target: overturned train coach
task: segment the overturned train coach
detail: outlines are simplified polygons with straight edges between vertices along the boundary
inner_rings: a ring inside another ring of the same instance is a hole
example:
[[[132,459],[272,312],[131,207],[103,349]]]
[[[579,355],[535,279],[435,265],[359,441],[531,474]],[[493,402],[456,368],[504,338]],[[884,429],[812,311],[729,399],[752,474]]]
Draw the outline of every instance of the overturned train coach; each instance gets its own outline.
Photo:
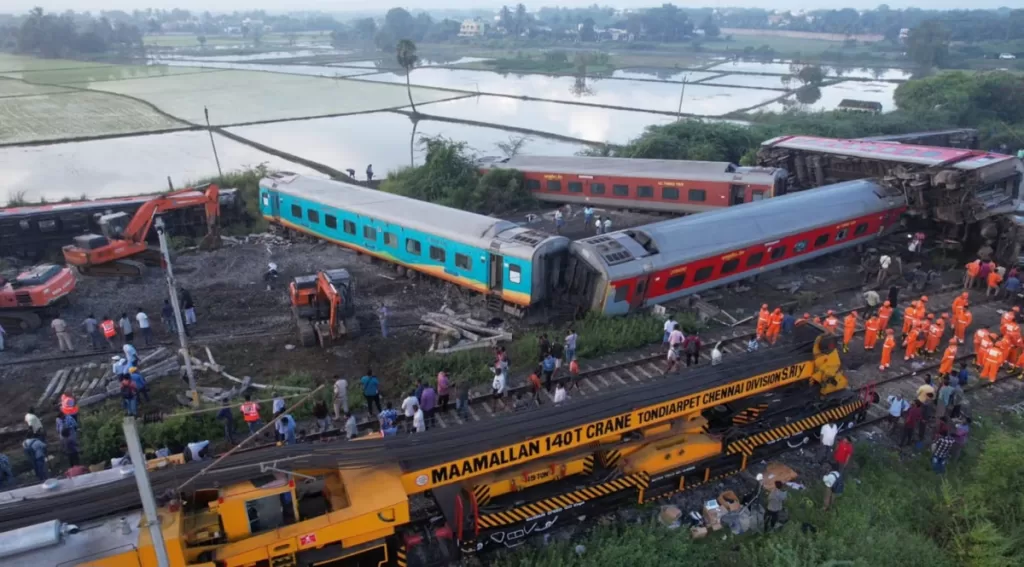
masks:
[[[902,195],[865,179],[583,239],[570,245],[568,239],[526,228],[511,222],[344,183],[280,173],[261,182],[261,213],[272,223],[315,236],[397,265],[401,273],[432,276],[486,295],[490,306],[517,315],[553,302],[615,316],[871,241],[898,224],[907,203]]]
[[[864,417],[870,401],[850,389],[832,336],[819,335],[812,325],[798,326],[790,342],[716,366],[689,371],[687,375],[632,385],[557,407],[544,406],[483,421],[452,437],[451,426],[415,435],[310,445],[285,446],[230,456],[183,492],[180,488],[158,512],[171,567],[211,567],[356,566],[431,567],[451,564],[466,555],[517,547],[529,538],[586,521],[618,507],[646,503],[711,482],[812,440],[825,422],[851,427]],[[117,567],[157,565],[149,529],[141,525],[134,479],[122,478],[109,484],[69,489],[27,499],[0,499],[0,558],[12,564]],[[155,487],[178,486],[181,478],[208,464],[199,462],[150,474]],[[274,462],[269,475],[259,463]]]
[[[587,302],[587,308],[611,315],[621,314],[750,277],[868,242],[899,225],[907,203],[902,194],[870,180],[858,180],[787,195],[762,202],[652,224],[636,228],[590,237],[573,243],[565,279],[568,293]]]

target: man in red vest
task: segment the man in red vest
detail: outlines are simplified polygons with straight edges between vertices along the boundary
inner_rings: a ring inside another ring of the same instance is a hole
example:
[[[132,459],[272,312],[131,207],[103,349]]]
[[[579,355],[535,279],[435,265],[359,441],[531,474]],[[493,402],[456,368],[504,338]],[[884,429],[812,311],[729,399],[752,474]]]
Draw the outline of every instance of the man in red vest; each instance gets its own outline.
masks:
[[[70,391],[66,391],[61,395],[60,402],[60,410],[63,415],[69,418],[74,419],[77,423],[77,418],[78,408],[76,400],[71,396]]]
[[[113,339],[117,334],[115,323],[108,315],[104,315],[100,327],[104,337],[108,344],[111,350],[115,350]]]
[[[243,414],[244,420],[248,426],[250,434],[254,433],[258,430],[261,423],[259,412],[259,403],[251,401],[251,395],[245,394],[245,401],[241,406],[241,413]]]

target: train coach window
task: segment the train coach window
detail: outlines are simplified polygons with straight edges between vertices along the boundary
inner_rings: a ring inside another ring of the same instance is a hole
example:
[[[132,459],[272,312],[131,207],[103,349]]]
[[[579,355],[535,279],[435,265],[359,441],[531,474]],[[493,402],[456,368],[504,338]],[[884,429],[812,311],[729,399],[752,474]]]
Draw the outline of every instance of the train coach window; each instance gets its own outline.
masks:
[[[370,240],[376,240],[377,234],[376,228],[372,226],[363,226],[363,232],[364,238]]]
[[[536,191],[540,190],[541,185],[539,181],[535,179],[527,179],[526,184],[526,188],[531,191]]]
[[[327,214],[329,215],[325,215],[325,224],[328,228],[335,229],[337,228],[337,219],[335,216]]]
[[[844,229],[841,229],[837,232],[835,240],[838,242],[846,239],[848,235],[848,229],[846,228],[842,228]]]
[[[758,252],[748,257],[746,264],[746,267],[749,268],[757,266],[761,264],[764,258],[764,252]]]
[[[854,236],[860,236],[866,233],[868,228],[867,223],[861,223],[856,226],[854,233]]]
[[[307,212],[307,218],[310,222],[319,223],[319,212],[309,209]]]
[[[629,285],[622,285],[615,288],[615,294],[613,300],[615,303],[626,301],[628,295],[629,289]]]
[[[721,274],[728,274],[734,272],[739,266],[740,261],[738,257],[724,262],[720,270]]]
[[[582,182],[569,182],[567,185],[569,192],[574,193],[581,193],[583,190],[583,186]]]
[[[383,236],[384,244],[389,247],[397,249],[398,245],[398,240],[395,234],[390,232],[384,232]]]
[[[708,279],[712,276],[714,270],[714,266],[706,266],[696,271],[694,278],[694,282],[699,282],[704,281]]]
[[[302,207],[296,204],[291,205],[291,213],[294,218],[298,218],[301,219],[302,217]]]
[[[629,185],[613,185],[613,195],[620,196],[624,197],[629,196]]]
[[[764,192],[762,191],[753,191],[752,194],[752,202],[756,201],[760,201],[764,199]]]
[[[637,186],[637,196],[640,198],[654,198],[654,192],[653,187],[649,186]]]
[[[785,255],[786,250],[786,246],[779,246],[771,250],[770,257],[772,260],[776,260],[780,258]]]
[[[355,235],[356,233],[355,223],[351,221],[345,220],[343,223],[343,231],[348,234]]]
[[[695,202],[704,202],[706,199],[706,191],[702,189],[690,189],[688,192],[688,201]]]
[[[421,254],[421,246],[420,242],[414,239],[408,238],[406,240],[406,249],[408,253],[413,254],[417,256]]]
[[[826,233],[818,236],[814,242],[814,247],[817,248],[822,246],[828,243],[829,238],[829,234]]]
[[[808,242],[805,240],[797,242],[794,246],[794,253],[800,253],[804,252],[807,248]]]
[[[590,195],[601,195],[605,194],[605,184],[601,183],[590,183]]]
[[[471,260],[469,256],[463,254],[455,253],[455,263],[456,267],[466,270],[472,270],[472,265]]]
[[[685,281],[686,274],[682,273],[669,277],[666,282],[666,290],[670,291],[678,289],[682,287]]]
[[[666,187],[662,189],[662,199],[667,200],[678,200],[680,195],[679,189],[674,187]]]
[[[429,246],[429,255],[430,259],[441,263],[445,263],[446,259],[446,253],[444,249],[434,246]]]
[[[508,263],[509,269],[509,280],[511,283],[518,284],[522,282],[522,277],[520,265]]]
[[[561,192],[561,182],[556,180],[549,180],[546,185],[547,191],[557,192]]]

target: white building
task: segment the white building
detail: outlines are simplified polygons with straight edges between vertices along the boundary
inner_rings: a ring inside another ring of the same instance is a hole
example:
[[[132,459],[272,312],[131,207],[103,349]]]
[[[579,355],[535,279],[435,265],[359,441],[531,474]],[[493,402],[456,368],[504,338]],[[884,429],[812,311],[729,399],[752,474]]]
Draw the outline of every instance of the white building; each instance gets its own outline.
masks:
[[[475,37],[482,36],[486,31],[486,23],[479,20],[464,20],[461,25],[459,35],[461,37]]]

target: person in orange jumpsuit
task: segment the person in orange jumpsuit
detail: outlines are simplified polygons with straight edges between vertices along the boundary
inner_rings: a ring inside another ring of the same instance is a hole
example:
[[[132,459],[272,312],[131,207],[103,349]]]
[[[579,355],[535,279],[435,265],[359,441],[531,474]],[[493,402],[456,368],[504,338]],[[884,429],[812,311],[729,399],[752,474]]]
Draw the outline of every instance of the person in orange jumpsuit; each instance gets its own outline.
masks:
[[[949,344],[943,354],[939,369],[939,375],[948,375],[952,373],[955,360],[957,356],[958,344],[957,340],[955,339],[950,339]]]
[[[999,286],[1003,279],[1003,277],[999,274],[997,270],[993,269],[987,276],[987,285],[986,296],[993,296],[998,294],[999,290]]]
[[[968,292],[965,291],[953,301],[952,306],[953,317],[955,318],[962,310],[968,307],[969,303],[969,297]]]
[[[758,341],[764,338],[768,329],[769,324],[770,314],[767,304],[762,304],[757,320],[756,334]]]
[[[984,328],[980,328],[975,332],[973,342],[974,350],[975,354],[981,351],[981,344],[984,339],[988,336],[988,330]]]
[[[917,301],[915,299],[905,310],[902,331],[902,336],[906,337],[909,333],[911,329],[915,326]]]
[[[973,321],[973,315],[967,307],[965,307],[955,316],[954,325],[954,331],[956,339],[962,344],[964,343],[966,331]]]
[[[826,317],[822,324],[826,331],[833,335],[837,334],[838,324],[839,326],[839,321],[832,310],[828,310]]]
[[[881,355],[881,362],[879,368],[881,370],[885,370],[889,368],[891,364],[892,351],[893,351],[896,345],[896,341],[893,329],[886,329],[886,338],[883,344]]]
[[[872,315],[866,322],[865,327],[864,346],[865,350],[873,350],[877,342],[879,331],[882,329],[880,316],[876,315]]]
[[[995,341],[999,338],[995,333],[989,333],[981,339],[979,348],[976,352],[976,365],[979,367],[983,367],[985,362],[986,354],[989,350],[993,348]]]
[[[920,327],[915,325],[911,329],[903,343],[906,348],[905,351],[905,362],[915,358],[922,343],[920,339],[921,332]]]
[[[893,311],[890,301],[886,300],[878,311],[879,331],[888,328]]]
[[[929,317],[929,323],[927,329],[927,337],[925,341],[925,352],[930,355],[934,354],[939,347],[943,332],[943,328],[939,325],[938,321],[934,321],[934,316],[930,314]]]
[[[858,319],[856,311],[851,311],[844,319],[843,350],[844,353],[849,352],[849,346],[856,331],[856,327]]]
[[[991,346],[985,353],[984,363],[981,374],[981,378],[987,378],[993,383],[996,379],[998,371],[1004,361],[1004,354],[1002,350]]]
[[[977,259],[965,265],[965,276],[963,285],[964,289],[969,289],[973,287],[980,272],[981,266],[981,259]]]
[[[1020,353],[1021,347],[1021,337],[1019,324],[1011,323],[1005,326],[1004,337],[1008,341],[1009,347],[1005,360],[1013,367],[1015,367],[1015,363]]]
[[[1015,366],[1017,369],[1020,376],[1024,379],[1024,352],[1022,352],[1020,356],[1017,358]]]
[[[1000,340],[995,343],[994,347],[998,349],[1002,352],[1002,361],[1005,362],[1009,361],[1012,367],[1012,361],[1009,357],[1012,347],[1012,342],[1009,337],[1004,335]]]
[[[915,314],[915,318],[919,320],[924,320],[927,314],[927,310],[928,296],[921,296],[918,302]]]
[[[784,316],[782,309],[777,307],[772,313],[769,319],[766,337],[770,344],[775,344],[781,331],[781,326]]]
[[[1017,315],[1020,311],[1019,307],[1014,307],[1014,308],[1003,313],[1001,317],[1000,324],[1000,333],[1005,333],[1005,330],[1008,324],[1015,323]]]

